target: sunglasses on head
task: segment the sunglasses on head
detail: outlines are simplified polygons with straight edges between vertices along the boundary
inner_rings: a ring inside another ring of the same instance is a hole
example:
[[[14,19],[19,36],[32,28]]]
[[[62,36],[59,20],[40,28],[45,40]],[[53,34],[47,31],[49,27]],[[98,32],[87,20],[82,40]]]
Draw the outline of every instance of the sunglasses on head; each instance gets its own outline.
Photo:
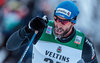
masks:
[[[64,25],[71,21],[71,19],[60,19],[58,16],[54,15],[54,19],[56,22],[60,22]]]

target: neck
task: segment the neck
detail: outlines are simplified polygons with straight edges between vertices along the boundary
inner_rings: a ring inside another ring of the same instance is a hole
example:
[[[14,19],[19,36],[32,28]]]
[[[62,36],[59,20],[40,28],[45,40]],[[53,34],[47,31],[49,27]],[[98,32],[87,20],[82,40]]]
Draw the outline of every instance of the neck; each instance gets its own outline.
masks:
[[[63,36],[64,37],[68,37],[72,32],[72,28],[71,28],[68,33]]]

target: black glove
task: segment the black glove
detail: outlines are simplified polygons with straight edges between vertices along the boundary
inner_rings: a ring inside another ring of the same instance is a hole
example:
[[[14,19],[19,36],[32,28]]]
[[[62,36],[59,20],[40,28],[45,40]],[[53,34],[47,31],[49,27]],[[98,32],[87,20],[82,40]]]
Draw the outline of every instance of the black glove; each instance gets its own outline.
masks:
[[[35,30],[39,30],[38,31],[42,30],[47,26],[48,20],[46,16],[42,17],[44,18],[38,17],[36,17],[31,20],[28,24],[28,29],[29,27],[28,31],[29,29],[33,31]]]

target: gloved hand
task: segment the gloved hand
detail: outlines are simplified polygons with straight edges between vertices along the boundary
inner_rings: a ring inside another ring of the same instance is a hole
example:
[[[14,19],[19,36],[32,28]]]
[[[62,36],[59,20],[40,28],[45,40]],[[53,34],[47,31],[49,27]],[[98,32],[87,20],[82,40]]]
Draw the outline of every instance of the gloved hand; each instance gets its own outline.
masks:
[[[44,18],[38,17],[36,17],[31,20],[28,24],[28,28],[32,30],[32,31],[37,30],[39,31],[42,30],[47,26],[48,20],[46,16],[42,17]]]

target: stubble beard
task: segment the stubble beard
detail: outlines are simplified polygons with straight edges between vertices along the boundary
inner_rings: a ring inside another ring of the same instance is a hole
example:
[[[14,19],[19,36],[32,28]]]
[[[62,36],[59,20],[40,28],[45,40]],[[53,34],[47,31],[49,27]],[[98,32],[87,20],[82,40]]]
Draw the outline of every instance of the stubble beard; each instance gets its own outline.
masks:
[[[54,30],[53,28],[54,35],[58,38],[60,38],[67,34],[70,30],[72,26],[71,26],[67,29],[64,31],[64,29],[60,28],[58,28],[58,27],[54,25]],[[55,30],[59,31],[63,31],[62,32],[61,34],[56,33]]]

